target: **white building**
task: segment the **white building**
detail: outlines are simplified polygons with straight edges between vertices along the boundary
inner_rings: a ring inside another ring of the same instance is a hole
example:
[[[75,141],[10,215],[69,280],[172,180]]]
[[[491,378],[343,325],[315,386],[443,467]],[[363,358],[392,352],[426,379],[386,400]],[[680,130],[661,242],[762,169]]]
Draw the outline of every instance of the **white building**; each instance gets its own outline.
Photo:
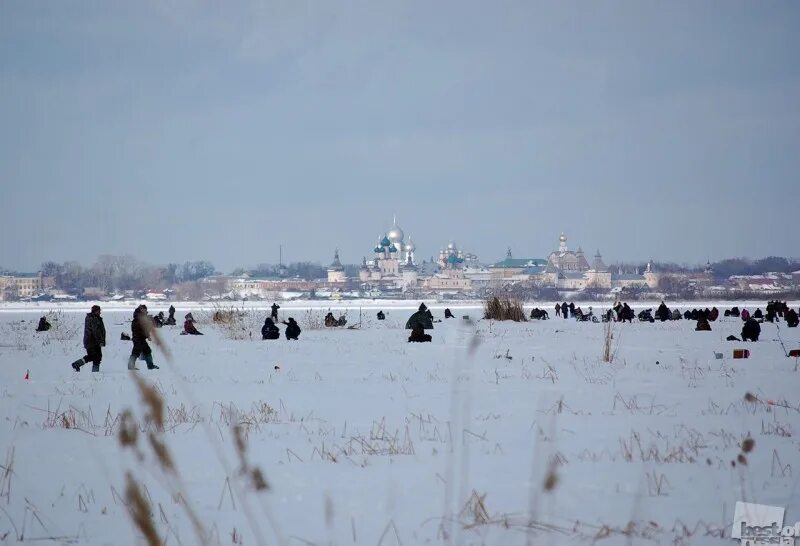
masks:
[[[362,283],[378,284],[385,287],[402,288],[408,288],[416,284],[418,275],[415,259],[416,248],[410,236],[407,243],[404,239],[405,235],[403,231],[398,225],[395,217],[392,227],[378,241],[373,250],[373,259],[369,261],[364,257],[359,273],[359,278]]]
[[[345,269],[341,263],[338,250],[336,248],[333,261],[327,269],[327,281],[330,283],[345,283],[346,281]]]
[[[30,298],[41,294],[42,292],[55,286],[55,279],[52,277],[45,277],[40,273],[35,274],[13,275],[0,275],[0,301]]]

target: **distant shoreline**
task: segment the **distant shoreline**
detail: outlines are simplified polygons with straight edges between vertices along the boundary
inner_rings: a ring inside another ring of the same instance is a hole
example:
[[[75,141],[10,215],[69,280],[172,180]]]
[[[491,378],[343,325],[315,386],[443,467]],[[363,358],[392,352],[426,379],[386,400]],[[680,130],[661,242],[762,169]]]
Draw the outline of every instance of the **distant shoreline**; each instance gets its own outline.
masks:
[[[106,311],[121,311],[132,310],[143,302],[152,310],[165,310],[172,304],[177,311],[202,310],[220,308],[239,308],[268,311],[272,303],[263,301],[257,302],[165,302],[141,300],[133,300],[124,302],[87,301],[77,302],[0,302],[0,313],[9,312],[46,312],[50,310],[57,310],[67,312],[86,312],[94,303],[99,305]],[[483,309],[483,300],[465,300],[441,301],[425,299],[415,300],[380,300],[364,299],[360,300],[330,301],[310,300],[276,301],[283,310],[331,309],[398,310],[416,310],[423,301],[431,310],[456,309]],[[664,300],[669,307],[684,310],[696,308],[715,307],[722,310],[736,306],[749,309],[764,308],[769,299],[736,301],[726,300],[698,300],[680,301]],[[575,301],[576,306],[586,310],[590,306],[596,309],[607,309],[614,303],[610,301]],[[526,309],[537,307],[554,312],[555,305],[564,301],[530,301],[523,304]],[[635,309],[657,308],[661,300],[650,301],[629,301],[629,305]],[[800,300],[787,301],[790,307],[800,307]]]

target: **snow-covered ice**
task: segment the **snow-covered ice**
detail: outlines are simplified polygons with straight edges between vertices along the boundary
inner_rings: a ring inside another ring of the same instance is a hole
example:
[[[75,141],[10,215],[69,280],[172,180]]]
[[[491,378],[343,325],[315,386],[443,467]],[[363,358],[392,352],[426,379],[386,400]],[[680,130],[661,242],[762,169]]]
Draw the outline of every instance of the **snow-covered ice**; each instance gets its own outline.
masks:
[[[404,324],[411,311],[406,305],[361,304],[362,329],[304,329],[299,342],[259,341],[265,310],[250,309],[236,331],[211,324],[209,311],[192,308],[204,337],[179,336],[180,327],[159,330],[173,360],[155,351],[160,370],[135,372],[156,387],[165,404],[165,432],[146,420],[147,410],[126,367],[131,342],[120,341],[120,332],[130,332],[130,308],[105,309],[107,340],[101,373],[73,372],[68,364],[83,355],[81,336],[85,306],[72,305],[58,313],[56,328],[40,335],[32,331],[47,305],[6,307],[0,319],[0,542],[53,538],[56,543],[131,544],[143,542],[125,507],[126,472],[143,485],[157,533],[168,544],[200,543],[185,505],[195,512],[209,544],[527,544],[591,543],[732,544],[730,529],[736,500],[786,507],[786,522],[800,521],[800,393],[800,371],[783,350],[800,347],[800,330],[764,324],[759,343],[726,342],[728,334],[740,335],[741,320],[720,317],[709,332],[694,332],[694,321],[613,324],[615,362],[603,362],[604,325],[552,319],[518,324],[482,320],[479,305],[439,304],[431,307],[438,319],[448,305],[458,318],[435,324],[432,344],[408,344]],[[140,430],[136,450],[120,445],[121,412],[131,407]],[[177,470],[174,474],[157,462],[146,434],[165,443]],[[293,315],[302,325],[322,311],[290,303],[281,309],[281,320]],[[245,466],[236,450],[232,426],[238,424],[246,441]],[[358,321],[359,303],[339,303],[333,313],[348,309],[349,325]],[[251,478],[254,467],[261,470],[268,490],[256,491]],[[734,348],[749,348],[750,359],[732,360]],[[742,440],[752,437],[754,450],[742,455]],[[382,306],[388,320],[377,322],[375,312]],[[179,306],[179,320],[189,307]]]

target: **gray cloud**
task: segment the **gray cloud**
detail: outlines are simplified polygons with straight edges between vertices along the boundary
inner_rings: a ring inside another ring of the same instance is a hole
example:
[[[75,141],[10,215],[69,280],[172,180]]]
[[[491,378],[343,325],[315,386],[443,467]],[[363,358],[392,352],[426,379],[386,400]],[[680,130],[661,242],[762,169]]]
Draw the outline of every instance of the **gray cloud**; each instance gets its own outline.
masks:
[[[90,2],[75,6],[5,2],[0,5],[0,171],[4,197],[0,203],[0,265],[33,270],[44,259],[92,261],[100,253],[130,253],[154,262],[208,257],[223,269],[277,259],[277,246],[284,243],[289,259],[327,260],[338,245],[345,261],[358,262],[395,214],[426,257],[452,238],[488,261],[502,256],[510,244],[517,255],[542,256],[552,249],[561,229],[586,250],[600,248],[609,260],[657,258],[691,262],[736,255],[800,254],[799,238],[780,219],[795,218],[800,139],[798,39],[799,8],[793,3],[682,3],[455,3],[295,2],[193,3],[176,0],[138,4]]]

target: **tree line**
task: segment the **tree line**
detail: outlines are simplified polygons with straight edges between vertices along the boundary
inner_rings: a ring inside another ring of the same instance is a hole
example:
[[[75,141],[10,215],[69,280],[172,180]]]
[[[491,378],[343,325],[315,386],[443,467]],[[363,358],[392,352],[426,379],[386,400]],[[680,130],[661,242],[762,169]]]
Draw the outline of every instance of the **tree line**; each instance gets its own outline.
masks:
[[[158,290],[168,288],[177,284],[195,281],[215,274],[216,270],[212,263],[206,260],[194,261],[187,261],[182,264],[172,263],[162,266],[152,265],[130,256],[101,255],[93,265],[86,267],[74,261],[59,263],[52,261],[44,262],[40,269],[43,276],[55,278],[55,287],[69,294],[81,295],[86,288],[96,288],[106,293],[127,291]]]

